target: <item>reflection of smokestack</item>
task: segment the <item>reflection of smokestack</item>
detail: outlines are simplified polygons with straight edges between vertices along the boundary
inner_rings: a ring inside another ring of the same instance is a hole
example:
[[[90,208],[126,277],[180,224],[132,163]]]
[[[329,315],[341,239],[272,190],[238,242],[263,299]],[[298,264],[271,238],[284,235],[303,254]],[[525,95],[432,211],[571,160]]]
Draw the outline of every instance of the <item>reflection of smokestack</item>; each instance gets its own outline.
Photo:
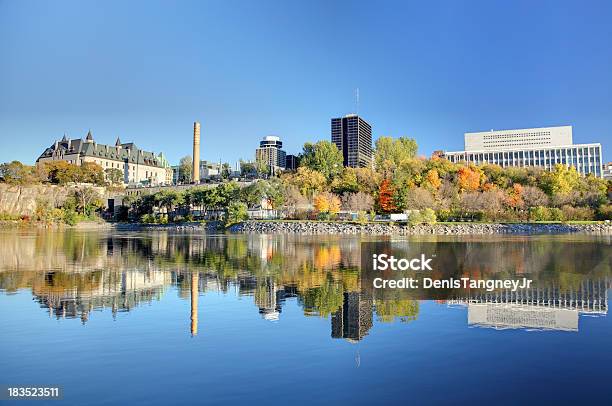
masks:
[[[199,273],[196,271],[192,273],[191,284],[191,335],[196,336],[198,332],[198,306],[199,284]]]
[[[194,124],[193,149],[193,162],[192,179],[194,183],[199,183],[200,179],[199,169],[200,159],[200,123],[196,121]]]

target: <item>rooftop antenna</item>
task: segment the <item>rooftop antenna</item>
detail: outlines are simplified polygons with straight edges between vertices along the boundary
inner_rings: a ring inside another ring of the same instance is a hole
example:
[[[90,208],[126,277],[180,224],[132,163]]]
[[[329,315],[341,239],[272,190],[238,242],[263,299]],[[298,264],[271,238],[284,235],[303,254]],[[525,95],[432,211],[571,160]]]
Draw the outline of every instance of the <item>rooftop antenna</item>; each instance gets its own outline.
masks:
[[[358,116],[359,112],[359,88],[357,88],[354,90],[355,102],[355,107],[356,113]]]

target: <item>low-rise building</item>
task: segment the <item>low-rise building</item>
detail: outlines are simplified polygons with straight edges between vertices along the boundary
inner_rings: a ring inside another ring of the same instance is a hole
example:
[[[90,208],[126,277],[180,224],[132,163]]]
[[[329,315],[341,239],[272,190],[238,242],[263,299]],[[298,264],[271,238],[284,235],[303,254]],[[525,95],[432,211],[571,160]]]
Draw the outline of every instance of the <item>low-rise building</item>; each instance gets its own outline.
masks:
[[[603,175],[604,179],[611,180],[612,180],[612,162],[608,162],[605,166],[604,164]]]
[[[168,180],[167,162],[162,154],[156,155],[152,152],[142,150],[133,143],[122,143],[118,137],[114,146],[96,143],[90,130],[84,139],[70,139],[65,136],[60,140],[55,141],[50,147],[46,148],[36,161],[37,165],[52,161],[65,161],[79,166],[87,162],[96,163],[104,169],[115,168],[123,171],[123,184],[129,184],[144,183],[154,185],[165,184]]]

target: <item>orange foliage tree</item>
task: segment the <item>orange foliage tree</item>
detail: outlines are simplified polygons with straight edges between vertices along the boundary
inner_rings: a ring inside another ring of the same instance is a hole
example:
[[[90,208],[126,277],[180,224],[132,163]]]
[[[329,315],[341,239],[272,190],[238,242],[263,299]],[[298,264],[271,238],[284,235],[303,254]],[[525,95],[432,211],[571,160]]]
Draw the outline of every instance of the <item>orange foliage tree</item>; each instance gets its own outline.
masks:
[[[476,168],[470,167],[463,167],[459,169],[458,174],[457,182],[459,187],[461,191],[477,191],[480,185],[481,177],[482,172]]]
[[[440,179],[438,171],[435,169],[430,169],[426,174],[426,179],[425,186],[429,188],[434,191],[437,191],[440,187],[442,183]]]
[[[508,205],[513,208],[521,208],[524,204],[522,197],[523,192],[523,188],[521,184],[515,183],[512,188],[508,192],[508,196],[506,200]]]
[[[384,179],[379,188],[378,200],[378,204],[381,210],[382,211],[388,213],[397,210],[397,206],[395,204],[393,199],[394,189],[388,179]]]

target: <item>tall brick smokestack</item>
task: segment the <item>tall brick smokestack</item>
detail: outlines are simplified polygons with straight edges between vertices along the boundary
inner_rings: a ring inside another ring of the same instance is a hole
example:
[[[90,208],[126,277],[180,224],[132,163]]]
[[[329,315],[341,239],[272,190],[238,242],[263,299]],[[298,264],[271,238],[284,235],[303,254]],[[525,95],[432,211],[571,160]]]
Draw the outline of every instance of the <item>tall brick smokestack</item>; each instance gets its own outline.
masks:
[[[192,179],[194,183],[200,183],[199,163],[200,165],[200,122],[194,122],[193,147],[193,157],[192,155],[193,162]]]

